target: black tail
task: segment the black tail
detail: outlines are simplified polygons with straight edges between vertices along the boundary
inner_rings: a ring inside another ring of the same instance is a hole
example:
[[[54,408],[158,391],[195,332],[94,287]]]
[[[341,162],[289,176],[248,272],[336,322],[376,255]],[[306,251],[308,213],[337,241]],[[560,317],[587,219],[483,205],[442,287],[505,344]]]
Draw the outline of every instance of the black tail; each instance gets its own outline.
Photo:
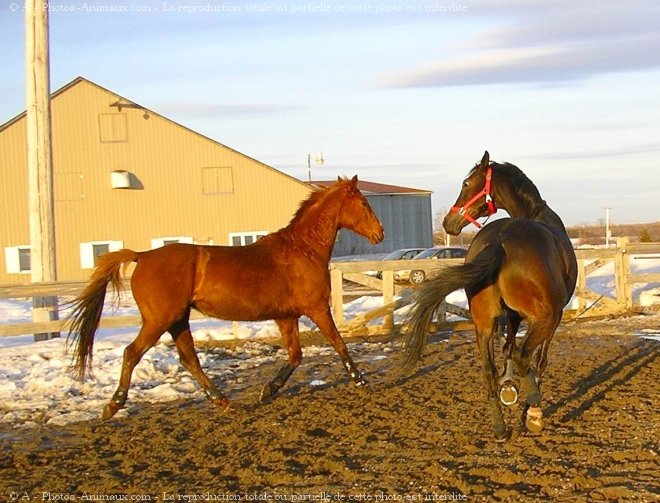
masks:
[[[405,343],[405,351],[403,365],[406,370],[410,370],[421,358],[427,339],[428,327],[435,311],[447,295],[453,291],[483,282],[494,276],[494,274],[500,267],[504,252],[501,246],[487,246],[469,263],[444,269],[441,275],[425,283],[414,295],[413,306],[407,317],[408,330]]]
[[[120,271],[122,264],[136,260],[137,256],[136,252],[124,249],[119,251],[106,254],[99,257],[97,266],[88,284],[84,290],[71,304],[73,308],[67,318],[71,323],[67,339],[67,350],[72,338],[76,345],[74,369],[82,380],[87,369],[91,372],[92,362],[92,353],[95,333],[98,327],[102,313],[107,286],[110,282],[118,293],[122,288],[122,281]]]

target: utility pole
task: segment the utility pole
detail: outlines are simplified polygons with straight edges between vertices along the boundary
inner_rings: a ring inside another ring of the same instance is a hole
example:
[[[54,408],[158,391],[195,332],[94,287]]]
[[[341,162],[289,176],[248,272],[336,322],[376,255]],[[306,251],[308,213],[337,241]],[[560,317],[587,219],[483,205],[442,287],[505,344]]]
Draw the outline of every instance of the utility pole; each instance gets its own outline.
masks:
[[[32,283],[56,281],[55,228],[54,224],[53,171],[51,142],[50,89],[49,61],[48,8],[44,8],[44,4],[36,0],[25,0],[26,38],[27,155],[28,169],[29,213],[31,276]],[[33,297],[33,322],[40,322],[58,319],[57,297]],[[44,340],[59,336],[59,332],[34,334],[35,340]]]
[[[605,244],[609,249],[610,238],[611,240],[610,219],[610,212],[611,208],[609,207],[605,207],[606,212],[605,227],[606,225],[605,234]]]
[[[311,158],[311,154],[308,154],[307,165],[308,163],[308,181],[311,186],[312,181],[312,177]],[[324,160],[322,152],[319,152],[316,157],[315,161],[317,165],[321,166],[324,164]]]

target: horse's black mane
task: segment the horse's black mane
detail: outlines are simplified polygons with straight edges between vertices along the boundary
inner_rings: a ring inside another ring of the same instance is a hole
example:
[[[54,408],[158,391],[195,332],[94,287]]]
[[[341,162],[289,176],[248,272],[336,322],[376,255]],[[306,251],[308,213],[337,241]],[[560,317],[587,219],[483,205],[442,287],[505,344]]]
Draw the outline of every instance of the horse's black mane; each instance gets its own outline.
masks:
[[[526,176],[520,168],[510,163],[506,162],[502,163],[490,162],[491,167],[500,174],[504,175],[511,183],[514,190],[521,199],[527,204],[529,208],[533,208],[542,201],[539,191],[532,181]]]
[[[541,208],[540,204],[545,205],[545,201],[543,201],[537,188],[534,184],[524,173],[520,168],[508,162],[500,163],[492,161],[488,164],[493,170],[507,178],[510,182],[514,191],[523,201],[530,210],[532,212]],[[480,168],[481,164],[476,164],[474,168],[468,173],[468,178],[476,172]]]

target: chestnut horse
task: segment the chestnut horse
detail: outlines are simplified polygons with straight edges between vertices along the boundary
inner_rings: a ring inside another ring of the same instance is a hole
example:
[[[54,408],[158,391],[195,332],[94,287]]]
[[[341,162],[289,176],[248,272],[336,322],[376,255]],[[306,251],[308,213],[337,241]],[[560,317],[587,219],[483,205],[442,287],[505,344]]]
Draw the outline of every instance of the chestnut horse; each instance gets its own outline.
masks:
[[[210,316],[226,320],[256,321],[273,319],[278,326],[290,360],[262,390],[260,399],[264,401],[276,393],[300,364],[302,356],[299,338],[298,319],[305,314],[313,321],[338,353],[349,376],[359,386],[366,382],[354,364],[331,316],[329,307],[330,281],[328,266],[338,229],[350,229],[376,244],[383,240],[383,227],[357,186],[357,176],[350,180],[340,179],[328,188],[316,190],[300,206],[294,217],[286,227],[244,247],[173,244],[149,251],[137,252],[126,249],[102,255],[86,289],[72,303],[70,336],[75,340],[75,369],[83,379],[86,369],[91,370],[94,338],[101,315],[107,286],[110,282],[117,291],[121,290],[121,267],[133,262],[137,263],[131,278],[131,290],[143,320],[139,335],[125,349],[118,388],[104,410],[102,418],[109,419],[125,404],[133,370],[147,350],[154,346],[164,332],[168,331],[175,342],[182,365],[194,376],[212,402],[224,408],[229,406],[229,401],[203,372],[196,354],[188,318],[192,308]]]
[[[540,379],[547,365],[548,346],[561,320],[563,307],[569,302],[575,288],[577,269],[575,254],[561,219],[542,199],[536,187],[519,168],[510,164],[490,163],[487,151],[480,162],[470,171],[454,206],[444,219],[443,225],[448,234],[458,235],[469,222],[481,227],[475,219],[493,214],[498,206],[507,211],[511,217],[493,221],[478,232],[470,246],[464,264],[443,270],[443,274],[425,284],[416,294],[415,303],[409,316],[410,326],[406,341],[405,363],[409,368],[420,358],[427,339],[428,326],[435,310],[448,293],[465,287],[474,324],[486,382],[494,432],[497,440],[507,440],[513,430],[504,424],[500,401],[509,406],[517,401],[518,390],[513,372],[515,365],[526,401],[523,417],[528,431],[540,431],[543,426],[540,385]],[[494,337],[502,311],[505,315],[507,336],[503,349],[506,359],[505,368],[499,381],[495,365]],[[517,345],[516,333],[523,318],[528,324],[526,337]]]

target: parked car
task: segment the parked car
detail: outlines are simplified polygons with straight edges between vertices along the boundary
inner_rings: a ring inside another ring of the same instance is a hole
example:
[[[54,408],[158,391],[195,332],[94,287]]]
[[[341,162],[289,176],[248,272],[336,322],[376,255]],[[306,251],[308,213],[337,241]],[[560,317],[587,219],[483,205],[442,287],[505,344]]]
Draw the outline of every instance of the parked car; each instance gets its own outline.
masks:
[[[382,259],[386,261],[401,260],[409,260],[413,258],[418,254],[424,251],[426,248],[406,248],[393,251]],[[375,276],[380,279],[382,279],[382,271],[375,271]],[[371,270],[368,274],[372,273]]]
[[[413,260],[446,259],[464,258],[467,253],[466,249],[454,247],[433,247],[425,250],[414,257]],[[416,284],[424,282],[427,278],[427,275],[425,271],[421,269],[414,269],[410,270],[405,270],[395,271],[394,276],[395,281],[409,281]]]

